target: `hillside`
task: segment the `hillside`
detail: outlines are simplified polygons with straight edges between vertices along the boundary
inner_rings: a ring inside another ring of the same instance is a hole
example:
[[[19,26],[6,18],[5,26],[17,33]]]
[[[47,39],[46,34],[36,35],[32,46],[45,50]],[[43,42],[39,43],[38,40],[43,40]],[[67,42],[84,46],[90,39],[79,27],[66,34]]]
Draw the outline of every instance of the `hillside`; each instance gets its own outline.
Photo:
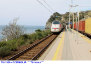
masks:
[[[69,12],[64,13],[66,14],[61,14],[57,12],[55,12],[54,14],[53,12],[53,16],[52,14],[46,23],[46,28],[50,28],[51,24],[54,20],[58,20],[62,23],[64,24],[68,22],[69,20]],[[89,11],[81,11],[79,14],[79,18],[80,20],[84,18],[87,19],[85,18],[91,17],[91,10],[87,10]],[[73,18],[72,16],[72,12],[71,14],[71,23]],[[74,13],[75,18],[76,18],[76,13]],[[77,19],[75,19],[75,20],[76,20]]]

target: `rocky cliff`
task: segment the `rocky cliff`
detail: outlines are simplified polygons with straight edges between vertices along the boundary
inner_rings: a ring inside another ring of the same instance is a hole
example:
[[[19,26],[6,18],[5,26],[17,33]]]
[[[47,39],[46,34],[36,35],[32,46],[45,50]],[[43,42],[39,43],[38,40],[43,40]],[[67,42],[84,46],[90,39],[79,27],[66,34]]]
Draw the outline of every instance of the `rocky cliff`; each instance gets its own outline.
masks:
[[[52,14],[46,23],[46,28],[50,28],[51,27],[51,23],[55,20],[59,20],[60,22],[64,24],[67,23],[68,23],[69,19],[69,12],[64,13],[66,14],[61,14],[57,12],[55,12],[54,14],[53,12],[53,16]],[[91,17],[91,10],[87,10],[89,11],[83,11],[79,12],[79,18],[80,20],[84,18],[85,19],[89,17]],[[73,19],[73,14],[71,12],[71,23]],[[74,13],[74,17],[76,18],[77,14],[78,13]],[[75,20],[76,20],[76,19],[75,18]]]

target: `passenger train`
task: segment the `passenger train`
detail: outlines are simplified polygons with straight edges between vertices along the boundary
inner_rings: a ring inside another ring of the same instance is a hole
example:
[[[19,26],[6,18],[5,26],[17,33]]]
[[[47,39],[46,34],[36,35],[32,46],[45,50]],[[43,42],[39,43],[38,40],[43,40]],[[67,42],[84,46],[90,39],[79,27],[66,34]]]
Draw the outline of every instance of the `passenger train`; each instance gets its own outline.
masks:
[[[58,21],[53,21],[51,27],[51,32],[53,33],[57,33],[61,31],[63,27],[61,23]]]

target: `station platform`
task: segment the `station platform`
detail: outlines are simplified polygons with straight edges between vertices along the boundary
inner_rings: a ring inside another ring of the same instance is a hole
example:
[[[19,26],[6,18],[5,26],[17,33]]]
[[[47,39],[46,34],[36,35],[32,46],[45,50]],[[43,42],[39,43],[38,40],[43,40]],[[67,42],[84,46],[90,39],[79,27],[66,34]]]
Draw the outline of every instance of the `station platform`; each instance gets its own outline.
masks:
[[[78,32],[74,30],[69,30],[71,31],[68,30],[66,31],[65,31],[59,34],[59,35],[50,46],[39,59],[40,60],[91,60],[91,39],[90,39]]]

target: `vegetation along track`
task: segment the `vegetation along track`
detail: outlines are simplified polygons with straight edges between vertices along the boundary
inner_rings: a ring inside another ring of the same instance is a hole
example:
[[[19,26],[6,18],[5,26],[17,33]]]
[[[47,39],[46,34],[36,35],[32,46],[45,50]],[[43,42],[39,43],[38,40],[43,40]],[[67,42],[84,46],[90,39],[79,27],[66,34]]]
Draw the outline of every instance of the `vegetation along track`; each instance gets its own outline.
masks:
[[[52,34],[43,39],[39,42],[24,50],[10,58],[7,60],[37,60],[40,56],[48,47],[57,36],[57,34]]]

